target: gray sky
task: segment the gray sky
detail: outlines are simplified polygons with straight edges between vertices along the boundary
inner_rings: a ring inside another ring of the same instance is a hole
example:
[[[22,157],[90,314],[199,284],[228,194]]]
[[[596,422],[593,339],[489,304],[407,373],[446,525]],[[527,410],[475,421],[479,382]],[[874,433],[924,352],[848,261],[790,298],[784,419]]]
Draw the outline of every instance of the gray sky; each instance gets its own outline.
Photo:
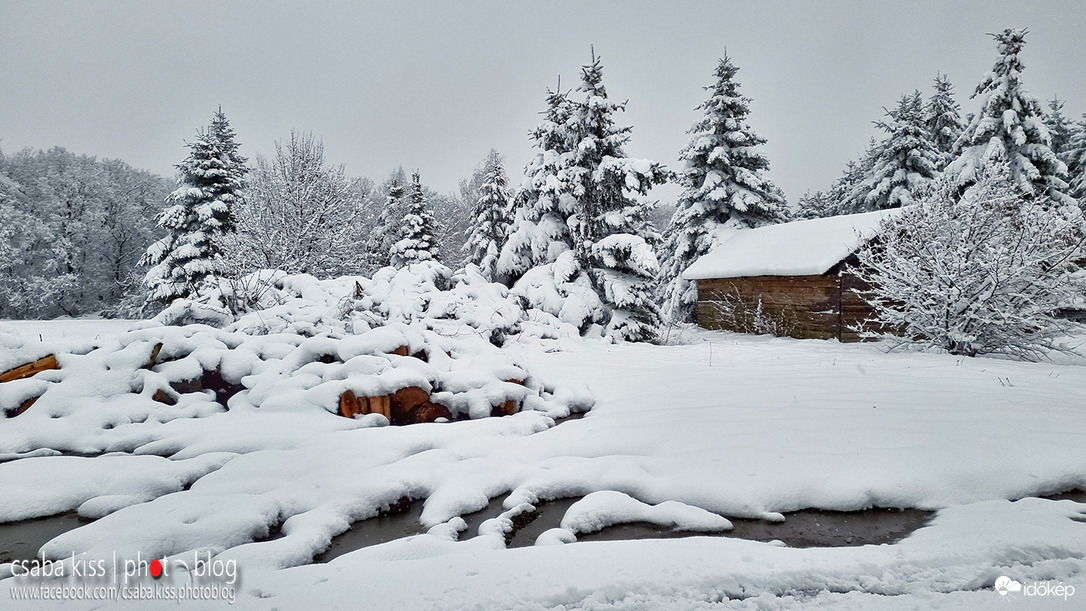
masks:
[[[965,114],[978,106],[968,96],[996,59],[996,46],[986,32],[1028,26],[1024,82],[1036,96],[1066,98],[1065,114],[1076,119],[1086,111],[1086,13],[1081,2],[962,1],[616,2],[258,2],[187,0],[183,2],[0,0],[0,147],[6,152],[59,145],[78,153],[114,158],[169,176],[187,153],[185,146],[221,103],[247,156],[272,153],[274,141],[286,138],[292,128],[323,136],[327,158],[351,174],[380,181],[396,166],[421,169],[424,184],[452,192],[493,147],[506,155],[508,169],[517,182],[531,153],[527,132],[538,123],[547,87],[575,88],[592,43],[603,60],[605,84],[611,97],[630,101],[621,123],[635,126],[627,153],[675,166],[716,63],[725,50],[740,69],[741,92],[752,98],[750,122],[768,141],[771,176],[794,202],[804,191],[825,188],[878,132],[872,123],[904,93],[919,88],[927,98],[936,72],[949,74]],[[671,199],[673,190],[653,194]]]

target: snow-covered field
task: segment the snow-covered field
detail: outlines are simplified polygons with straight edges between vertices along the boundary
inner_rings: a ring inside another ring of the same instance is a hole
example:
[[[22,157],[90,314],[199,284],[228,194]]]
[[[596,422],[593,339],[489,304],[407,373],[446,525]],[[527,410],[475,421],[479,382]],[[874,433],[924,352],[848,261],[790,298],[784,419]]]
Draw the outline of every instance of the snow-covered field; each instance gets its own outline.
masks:
[[[0,522],[70,511],[98,519],[52,540],[42,549],[46,557],[166,558],[168,568],[209,551],[219,567],[236,567],[236,606],[243,608],[491,609],[496,608],[956,608],[1078,608],[1086,598],[1086,504],[1027,497],[1086,487],[1086,361],[1030,363],[918,353],[884,353],[876,346],[687,331],[684,345],[656,346],[571,338],[558,340],[560,352],[527,342],[504,348],[539,377],[589,389],[596,404],[586,418],[559,423],[541,411],[526,411],[507,417],[386,428],[320,411],[228,410],[137,429],[146,437],[136,452],[95,457],[40,455],[0,463]],[[651,520],[699,531],[728,529],[728,518],[781,519],[782,513],[804,508],[855,510],[874,506],[938,509],[935,521],[896,544],[804,549],[719,537],[576,543],[576,535],[617,521]],[[403,497],[427,499],[421,519],[428,533],[348,553],[326,564],[310,564],[336,534]],[[505,550],[504,533],[515,515],[544,500],[581,496],[557,529],[544,533],[534,547]],[[0,329],[27,338],[78,343],[126,330],[126,321],[0,322]],[[494,497],[505,497],[503,517],[484,522],[477,533],[463,533],[461,516],[482,508]],[[26,577],[0,581],[0,601],[12,596],[9,585],[38,584]],[[1024,586],[1000,595],[994,587],[1002,575]],[[109,608],[113,602],[70,601],[78,608]],[[144,587],[185,581],[154,581],[143,572]],[[158,607],[177,607],[177,601],[158,599]]]

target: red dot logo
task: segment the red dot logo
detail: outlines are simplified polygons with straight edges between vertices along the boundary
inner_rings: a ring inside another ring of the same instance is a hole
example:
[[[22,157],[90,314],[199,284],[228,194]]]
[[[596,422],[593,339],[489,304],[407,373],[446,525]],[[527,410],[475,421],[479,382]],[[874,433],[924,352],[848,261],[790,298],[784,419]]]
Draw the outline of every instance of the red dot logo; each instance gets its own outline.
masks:
[[[149,570],[150,574],[153,578],[158,579],[162,575],[163,569],[161,562],[157,559],[153,559],[149,565]]]

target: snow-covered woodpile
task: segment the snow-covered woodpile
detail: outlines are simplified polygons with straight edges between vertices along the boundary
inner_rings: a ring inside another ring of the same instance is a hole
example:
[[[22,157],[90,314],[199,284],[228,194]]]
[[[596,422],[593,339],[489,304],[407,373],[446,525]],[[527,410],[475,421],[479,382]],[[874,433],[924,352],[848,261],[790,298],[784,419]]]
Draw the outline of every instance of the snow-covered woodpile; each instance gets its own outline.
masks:
[[[558,392],[530,373],[501,345],[517,341],[543,342],[575,330],[536,314],[531,321],[508,292],[470,272],[455,275],[439,264],[428,263],[377,274],[375,278],[351,277],[322,281],[306,275],[252,277],[244,295],[224,289],[198,300],[181,301],[142,327],[101,343],[43,356],[46,345],[11,346],[0,359],[4,380],[0,385],[0,407],[12,421],[9,451],[28,451],[39,445],[32,438],[42,431],[67,427],[98,430],[106,440],[75,451],[132,450],[139,445],[139,434],[123,439],[110,431],[131,425],[146,427],[180,418],[200,418],[226,410],[313,411],[361,419],[372,426],[507,415],[523,410],[539,410],[557,417],[590,406],[591,400]],[[249,302],[249,311],[233,314],[221,304]]]
[[[890,210],[793,222],[754,229],[722,230],[715,248],[692,264],[682,276],[698,283],[697,323],[705,328],[819,339],[836,338],[842,341],[859,341],[858,328],[873,312],[856,292],[868,289],[867,285],[850,271],[857,263],[854,253],[862,246],[876,237],[882,221],[898,211]]]

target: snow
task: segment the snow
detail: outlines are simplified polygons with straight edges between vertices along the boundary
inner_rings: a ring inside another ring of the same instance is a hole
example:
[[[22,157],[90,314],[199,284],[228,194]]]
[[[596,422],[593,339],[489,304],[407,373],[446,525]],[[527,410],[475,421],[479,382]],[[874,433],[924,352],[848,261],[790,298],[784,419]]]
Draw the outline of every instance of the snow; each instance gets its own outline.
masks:
[[[673,501],[667,501],[654,505],[649,505],[620,492],[610,491],[596,491],[584,497],[569,508],[562,520],[560,527],[574,534],[594,532],[616,524],[635,522],[646,522],[662,526],[673,527],[677,530],[701,531],[706,532],[730,530],[733,524],[723,517],[696,507]]]
[[[682,277],[689,280],[770,275],[779,276],[799,276],[823,274],[876,235],[882,222],[886,219],[899,214],[899,208],[858,214],[830,217],[779,224],[752,229],[720,228],[714,234],[715,246],[687,268]]]
[[[1081,404],[1086,362],[1030,363],[914,352],[884,353],[880,347],[687,330],[682,346],[613,343],[567,336],[546,340],[521,335],[496,353],[474,350],[475,357],[509,359],[536,378],[555,412],[527,410],[508,417],[389,427],[301,407],[341,363],[308,362],[308,356],[334,347],[342,358],[371,357],[361,346],[389,341],[367,333],[426,335],[409,326],[376,328],[356,338],[264,336],[241,338],[286,385],[266,398],[276,409],[258,408],[239,394],[228,409],[101,429],[96,412],[137,409],[90,389],[53,419],[27,419],[40,405],[13,419],[0,419],[0,442],[27,437],[26,457],[0,463],[0,522],[76,508],[95,521],[58,536],[43,547],[46,557],[89,556],[192,558],[194,551],[236,564],[241,575],[236,605],[242,609],[371,607],[395,609],[546,608],[990,608],[1002,602],[992,586],[999,577],[1073,585],[1085,596],[1086,504],[1020,497],[1086,487],[1086,417]],[[730,518],[783,519],[782,513],[803,508],[855,510],[875,506],[938,509],[936,520],[897,544],[805,549],[718,537],[608,542],[574,542],[575,533],[636,519],[703,531],[726,529]],[[427,533],[348,553],[326,564],[309,564],[335,535],[404,497],[426,500],[421,519]],[[547,531],[529,548],[505,549],[504,535],[515,517],[548,500],[575,497],[559,528]],[[128,348],[109,352],[113,370],[92,354],[61,358],[71,375],[93,362],[103,389],[162,327],[151,327],[103,339]],[[172,329],[179,346],[194,341],[201,360],[231,353],[216,347],[238,331],[183,327]],[[136,453],[85,458],[45,454],[59,440],[98,448],[102,438],[137,443]],[[461,517],[502,498],[504,513],[469,533]],[[556,423],[557,405],[585,407],[596,404],[585,418]],[[179,404],[153,416],[184,415],[198,406]],[[0,601],[10,597],[9,578],[0,584]],[[302,389],[303,372],[315,386]],[[277,525],[283,536],[266,538]]]

